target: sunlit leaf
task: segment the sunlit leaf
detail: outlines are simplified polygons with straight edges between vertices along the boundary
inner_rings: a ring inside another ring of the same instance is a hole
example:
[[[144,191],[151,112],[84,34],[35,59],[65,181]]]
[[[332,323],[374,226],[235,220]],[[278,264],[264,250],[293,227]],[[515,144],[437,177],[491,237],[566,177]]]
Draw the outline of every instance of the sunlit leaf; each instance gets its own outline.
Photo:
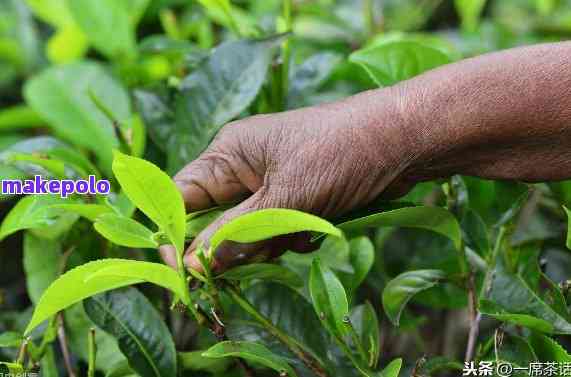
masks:
[[[241,341],[236,342],[230,341],[218,343],[202,354],[203,356],[211,358],[239,357],[247,360],[256,362],[274,370],[280,373],[285,373],[289,377],[297,377],[297,375],[293,369],[285,360],[269,351],[266,347],[258,343]]]
[[[313,263],[311,270],[309,282],[309,288],[315,311],[323,324],[333,335],[340,338],[349,332],[347,323],[349,312],[348,300],[343,286],[334,273],[327,267],[322,265],[317,257]]]
[[[113,171],[123,190],[132,202],[164,231],[178,251],[182,253],[184,248],[185,232],[185,209],[181,194],[169,176],[151,163],[141,159],[125,155],[119,152],[115,152],[115,158],[113,162]]]
[[[210,245],[214,251],[219,246],[221,242],[228,240],[243,243],[249,243],[271,238],[276,236],[306,231],[318,232],[333,235],[339,237],[343,236],[341,231],[325,220],[313,215],[294,210],[277,208],[275,209],[263,209],[243,215],[223,225],[210,239]]]
[[[94,227],[96,231],[109,240],[118,245],[135,248],[148,248],[155,249],[158,247],[158,243],[153,239],[153,232],[143,225],[132,219],[111,213],[107,213],[98,217],[94,224]]]

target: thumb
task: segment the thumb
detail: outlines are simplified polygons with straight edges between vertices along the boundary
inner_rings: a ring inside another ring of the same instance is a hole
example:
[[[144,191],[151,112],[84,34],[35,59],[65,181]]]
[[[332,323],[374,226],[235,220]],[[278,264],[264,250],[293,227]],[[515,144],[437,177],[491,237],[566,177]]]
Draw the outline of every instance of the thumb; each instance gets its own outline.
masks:
[[[275,237],[271,239],[249,243],[240,243],[232,241],[224,241],[214,251],[211,268],[214,272],[219,273],[232,267],[248,263],[265,261],[279,256],[289,250],[299,252],[310,252],[317,248],[311,242],[311,235],[307,232],[301,232]],[[242,215],[261,209],[278,207],[276,201],[260,190],[239,205],[227,211],[219,218],[205,229],[192,243],[188,249],[185,258],[186,267],[200,271],[204,270],[196,255],[196,250],[201,244],[207,251],[211,237],[225,224]]]

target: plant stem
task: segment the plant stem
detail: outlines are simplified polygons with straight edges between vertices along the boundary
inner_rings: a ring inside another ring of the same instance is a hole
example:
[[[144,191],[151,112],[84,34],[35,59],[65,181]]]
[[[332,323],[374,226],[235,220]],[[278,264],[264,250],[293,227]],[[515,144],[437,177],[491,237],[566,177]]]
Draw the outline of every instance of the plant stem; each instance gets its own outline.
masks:
[[[286,103],[289,90],[289,74],[291,54],[291,50],[289,37],[286,38],[282,45],[282,62],[280,75],[281,85],[281,96],[279,104],[282,110],[286,108]],[[283,0],[283,5],[282,14],[286,29],[285,32],[291,32],[292,28],[292,0]]]
[[[28,349],[29,341],[30,343],[30,338],[26,338],[22,343],[17,356],[16,364],[23,365],[25,360]]]
[[[354,343],[357,350],[362,359],[365,363],[369,364],[369,358],[354,328],[351,323],[348,323],[348,325],[350,333],[353,343]]]
[[[374,35],[376,27],[376,25],[373,6],[373,0],[364,0],[363,11],[363,15],[366,27],[367,35],[368,38],[370,38]]]
[[[69,377],[76,377],[75,373],[72,366],[71,357],[68,346],[67,341],[63,320],[63,316],[60,312],[59,316],[58,339],[62,352],[67,373]]]
[[[481,318],[481,314],[477,308],[477,299],[476,290],[473,271],[471,272],[467,282],[468,284],[469,313],[470,317],[470,328],[468,341],[465,356],[465,361],[467,362],[471,361],[473,357],[477,339],[479,332],[479,326]]]
[[[267,331],[278,339],[310,369],[317,377],[329,377],[321,362],[298,342],[272,324],[270,320],[260,313],[244,298],[240,294],[235,287],[228,287],[226,291],[234,301],[264,327]]]
[[[343,352],[350,360],[353,365],[363,376],[368,377],[372,377],[372,373],[367,372],[366,368],[362,366],[360,361],[356,359],[352,352],[345,342],[341,339],[334,337],[335,340],[338,345]]]
[[[95,377],[96,365],[96,359],[97,347],[95,339],[95,328],[91,328],[89,331],[88,357],[88,377]]]

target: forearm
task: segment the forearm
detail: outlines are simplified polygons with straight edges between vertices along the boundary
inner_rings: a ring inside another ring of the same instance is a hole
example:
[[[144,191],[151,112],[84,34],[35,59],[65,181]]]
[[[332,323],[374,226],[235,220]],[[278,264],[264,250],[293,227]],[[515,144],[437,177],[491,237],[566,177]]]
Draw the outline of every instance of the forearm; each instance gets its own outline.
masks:
[[[514,49],[465,60],[430,72],[391,88],[392,93],[398,93],[398,106],[415,153],[415,157],[408,169],[409,178],[416,181],[461,174],[500,179],[514,179],[528,181],[557,180],[571,178],[571,43],[560,43]]]

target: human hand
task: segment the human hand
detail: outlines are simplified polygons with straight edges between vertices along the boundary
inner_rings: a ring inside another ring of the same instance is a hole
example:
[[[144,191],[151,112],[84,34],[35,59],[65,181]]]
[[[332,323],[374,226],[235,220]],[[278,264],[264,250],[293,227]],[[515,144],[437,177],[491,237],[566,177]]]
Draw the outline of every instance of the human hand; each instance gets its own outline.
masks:
[[[398,97],[388,89],[362,93],[338,102],[270,115],[259,115],[228,124],[222,129],[206,151],[180,171],[174,179],[181,192],[188,210],[195,211],[225,203],[243,200],[240,204],[226,212],[196,238],[187,251],[185,262],[188,267],[201,270],[193,251],[202,243],[207,247],[209,238],[225,223],[247,212],[265,208],[287,208],[300,210],[325,217],[332,217],[369,203],[382,193],[393,197],[405,193],[413,185],[403,175],[414,155],[410,152],[415,143],[408,138],[398,107]],[[212,269],[219,272],[237,264],[274,258],[289,250],[305,253],[314,249],[308,234],[298,233],[251,244],[223,243],[215,252]],[[174,252],[169,247],[162,247],[161,253],[168,264],[175,266]]]

